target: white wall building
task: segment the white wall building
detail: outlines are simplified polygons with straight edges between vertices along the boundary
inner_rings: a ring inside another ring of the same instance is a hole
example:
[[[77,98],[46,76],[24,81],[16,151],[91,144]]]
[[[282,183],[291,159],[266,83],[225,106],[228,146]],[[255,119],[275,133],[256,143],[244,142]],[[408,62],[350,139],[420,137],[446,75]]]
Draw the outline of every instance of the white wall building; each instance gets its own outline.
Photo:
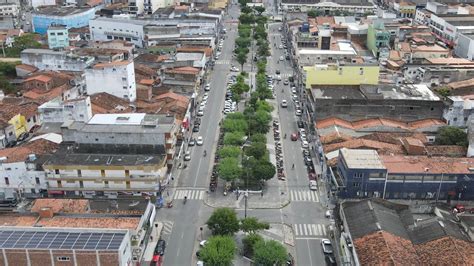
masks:
[[[462,33],[458,35],[457,43],[454,51],[457,56],[471,60],[474,60],[474,34],[462,34]]]
[[[85,69],[87,93],[90,95],[97,93],[106,92],[115,96],[134,102],[136,99],[136,89],[134,65],[133,61],[115,61],[108,63],[100,63],[95,65],[91,68]]]
[[[179,52],[181,53],[176,53],[176,61],[187,61],[192,60],[193,62],[193,67],[199,68],[203,69],[205,67],[206,63],[206,57],[205,53],[189,53]]]
[[[18,16],[19,10],[19,6],[16,4],[11,3],[5,4],[1,3],[3,4],[0,4],[0,16]]]
[[[474,98],[466,96],[465,97],[461,96],[449,96],[448,98],[450,103],[449,107],[445,109],[443,117],[447,122],[448,125],[452,126],[465,128],[469,126],[469,122],[471,118],[474,118]]]
[[[89,27],[91,36],[91,40],[96,41],[124,40],[133,43],[137,47],[144,48],[144,26],[150,23],[150,22],[144,20],[122,19],[100,18],[101,17],[89,20]]]
[[[32,7],[35,8],[36,8],[40,6],[54,6],[56,5],[56,1],[54,0],[31,0]]]
[[[91,106],[90,97],[88,96],[86,97],[72,100],[68,101],[63,101],[60,99],[54,99],[50,101],[45,103],[38,107],[38,111],[40,118],[43,123],[63,123],[68,120],[78,121],[83,122],[87,122],[92,116],[92,110]]]
[[[47,49],[26,49],[21,52],[21,60],[22,64],[32,65],[36,67],[41,70],[51,70],[56,71],[60,70],[65,71],[84,71],[84,69],[90,66],[94,61],[94,57],[83,56],[79,56],[68,53],[64,51],[55,51]]]

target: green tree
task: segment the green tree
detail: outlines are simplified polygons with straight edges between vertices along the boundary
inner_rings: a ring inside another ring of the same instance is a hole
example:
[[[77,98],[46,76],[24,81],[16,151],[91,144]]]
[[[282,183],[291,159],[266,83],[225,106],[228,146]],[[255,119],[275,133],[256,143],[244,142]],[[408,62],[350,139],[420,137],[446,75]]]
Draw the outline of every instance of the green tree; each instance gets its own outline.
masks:
[[[236,113],[231,113],[226,116],[226,119],[235,120],[242,120],[246,118],[244,114],[240,112],[234,112]]]
[[[272,163],[265,159],[263,159],[259,161],[259,162],[256,166],[252,168],[252,175],[254,179],[259,180],[268,180],[274,177],[276,173],[276,171],[275,167]]]
[[[275,266],[285,265],[287,257],[287,252],[284,246],[278,242],[272,240],[267,241],[257,241],[254,246],[254,254],[253,259],[256,265],[272,266],[277,265]]]
[[[206,244],[200,251],[200,257],[205,264],[205,265],[216,266],[223,266],[232,265],[232,261],[234,258],[235,249],[236,249],[234,240],[228,236],[213,236],[207,240]]]
[[[254,10],[259,13],[257,14],[260,15],[264,12],[265,12],[265,7],[261,6],[257,6],[253,8],[255,9]]]
[[[223,158],[229,158],[227,157],[237,158],[240,156],[241,152],[240,147],[234,146],[225,146],[218,151],[220,157]]]
[[[228,208],[219,208],[214,210],[212,214],[206,223],[209,229],[212,231],[213,235],[224,235],[231,236],[239,231],[239,227],[240,227],[236,212],[232,209]]]
[[[247,6],[241,8],[241,13],[245,14],[249,14],[249,13],[253,12],[252,8],[251,8]]]
[[[238,37],[235,41],[236,46],[239,47],[249,47],[251,43],[251,42],[250,38],[244,37]]]
[[[255,244],[260,241],[264,241],[264,240],[260,235],[256,234],[249,234],[242,239],[243,247],[243,252],[246,257],[252,258],[253,256],[253,252]]]
[[[248,217],[240,220],[240,229],[246,233],[254,234],[261,230],[268,230],[270,227],[269,223],[260,221],[255,217]]]
[[[22,35],[14,38],[14,42],[12,46],[13,47],[7,48],[5,49],[6,55],[9,57],[19,57],[22,50],[30,48],[37,48],[41,47],[41,44],[35,40],[35,34],[27,33],[26,33]]]
[[[229,88],[232,92],[233,100],[238,103],[240,101],[240,97],[242,93],[247,92],[250,90],[250,86],[243,81],[236,80],[238,81],[233,85]]]
[[[310,17],[315,18],[319,16],[323,16],[324,14],[324,12],[320,10],[314,9],[310,10],[307,14],[309,18]]]
[[[253,134],[250,139],[252,143],[266,143],[267,140],[265,135],[260,133],[255,133],[257,134]]]
[[[4,76],[0,75],[0,87],[6,95],[7,94],[11,94],[17,92],[16,87],[13,86]]]
[[[228,119],[226,118],[223,123],[222,127],[224,130],[224,132],[247,132],[248,130],[248,126],[247,122],[243,119]]]
[[[242,173],[242,169],[239,165],[239,161],[237,158],[227,157],[229,158],[224,158],[219,161],[218,168],[219,177],[226,181],[231,182],[241,177]]]
[[[224,145],[232,145],[241,146],[244,142],[245,133],[241,132],[228,132],[230,133],[225,133],[224,138]]]
[[[248,4],[246,3],[251,3],[251,0],[238,0],[238,2],[241,6],[242,7],[246,6]]]
[[[434,91],[436,91],[439,95],[443,97],[447,97],[450,96],[451,92],[450,88],[446,86],[440,86],[435,88],[434,87]]]
[[[253,24],[255,21],[255,17],[254,15],[250,13],[248,14],[242,13],[239,17],[239,22],[243,24]]]
[[[236,58],[238,63],[241,65],[241,69],[243,72],[243,66],[247,60],[247,53],[242,53],[242,52],[237,54],[237,58]]]
[[[10,77],[15,77],[16,75],[16,68],[17,63],[1,62],[0,63],[0,75],[2,75]]]
[[[266,146],[266,144],[261,142],[257,142],[253,143],[249,146],[245,148],[245,153],[247,156],[251,156],[257,159],[262,159],[265,155],[267,151]]]
[[[436,139],[436,143],[440,145],[457,145],[467,147],[469,142],[468,143],[467,133],[461,129],[456,127],[450,126],[446,126],[439,129]]]
[[[257,110],[253,115],[253,116],[248,119],[249,129],[250,132],[257,133],[268,133],[270,127],[269,123],[271,120],[271,115],[267,112],[263,110]]]
[[[271,113],[269,112],[273,111],[273,106],[272,106],[266,101],[260,100],[256,102],[256,108],[258,111],[262,110],[268,113]]]

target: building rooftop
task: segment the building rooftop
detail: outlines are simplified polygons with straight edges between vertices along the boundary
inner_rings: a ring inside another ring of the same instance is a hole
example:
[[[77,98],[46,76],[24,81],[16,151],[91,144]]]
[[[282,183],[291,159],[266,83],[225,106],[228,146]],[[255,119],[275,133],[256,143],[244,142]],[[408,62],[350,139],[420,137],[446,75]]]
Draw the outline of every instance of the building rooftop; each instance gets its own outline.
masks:
[[[107,68],[119,66],[126,66],[134,63],[132,62],[134,61],[111,61],[113,62],[101,63],[96,64],[92,67],[95,69],[103,68]]]
[[[29,142],[22,145],[10,148],[0,149],[0,159],[4,157],[3,163],[21,162],[25,162],[30,154],[40,155],[49,154],[55,151],[59,146],[55,143],[44,139],[40,139],[35,141]]]
[[[385,166],[389,173],[395,174],[398,173],[421,173],[444,174],[473,174],[472,168],[474,165],[474,158],[460,158],[438,157],[417,156],[385,155],[380,155],[380,160]]]
[[[128,113],[132,112],[129,101],[113,95],[104,92],[91,95],[91,100],[92,110],[93,114],[118,113]]]
[[[205,53],[203,52],[179,52],[175,54],[176,60],[177,61],[189,61],[187,60],[197,61],[202,59]]]
[[[92,8],[85,8],[69,7],[49,6],[44,6],[46,7],[42,7],[38,8],[34,15],[43,15],[61,17],[74,15],[82,13],[90,10]]]
[[[362,149],[352,150],[354,149],[340,148],[340,153],[343,157],[346,163],[348,168],[357,169],[386,169],[381,161],[377,152],[373,150]]]
[[[427,85],[419,84],[391,85],[393,84],[380,84],[378,85],[343,86],[338,86],[337,88],[320,86],[314,85],[312,91],[313,97],[316,99],[347,99],[351,100],[356,99],[379,100],[413,100],[436,101],[440,101],[440,98],[433,93],[428,87]]]
[[[321,129],[333,126],[337,126],[357,130],[361,130],[369,128],[380,128],[381,126],[399,128],[409,130],[414,130],[422,128],[440,125],[446,125],[442,120],[432,119],[426,119],[415,121],[410,122],[406,122],[385,118],[378,118],[366,119],[352,122],[348,121],[335,117],[325,118],[321,120],[316,124],[316,128]]]
[[[474,78],[469,79],[460,81],[454,82],[449,83],[447,86],[454,90],[469,87],[474,87]]]
[[[76,153],[71,149],[67,149],[66,147],[62,147],[46,161],[44,165],[70,165],[93,166],[98,166],[102,165],[123,167],[127,166],[150,165],[150,166],[157,165],[161,165],[165,158],[165,154],[103,154],[81,153]]]

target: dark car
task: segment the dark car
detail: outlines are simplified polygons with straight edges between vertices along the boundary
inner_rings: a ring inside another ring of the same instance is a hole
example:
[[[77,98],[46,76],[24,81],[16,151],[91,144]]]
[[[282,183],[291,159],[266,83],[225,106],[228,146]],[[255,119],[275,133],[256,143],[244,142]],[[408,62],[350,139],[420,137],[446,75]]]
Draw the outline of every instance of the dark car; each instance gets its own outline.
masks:
[[[298,121],[297,124],[298,128],[304,128],[304,123],[302,121]]]
[[[157,243],[156,248],[155,246],[154,254],[157,255],[163,256],[165,252],[166,243],[165,240],[160,239]]]
[[[280,70],[276,70],[276,74],[279,75],[280,74]]]
[[[22,133],[18,136],[17,141],[22,141],[28,138],[29,134],[28,132],[24,132]]]
[[[336,266],[337,264],[334,256],[332,255],[326,255],[325,258],[326,265],[331,266]]]
[[[305,156],[304,159],[304,161],[307,166],[312,165],[313,162],[312,161],[311,157],[307,156]]]
[[[292,253],[288,253],[287,260],[287,264],[285,265],[290,266],[296,265],[295,264],[294,259],[292,255],[290,254]]]
[[[188,146],[194,146],[196,144],[196,140],[194,138],[190,140],[188,144]]]
[[[199,125],[196,125],[194,126],[192,131],[195,132],[199,132]]]

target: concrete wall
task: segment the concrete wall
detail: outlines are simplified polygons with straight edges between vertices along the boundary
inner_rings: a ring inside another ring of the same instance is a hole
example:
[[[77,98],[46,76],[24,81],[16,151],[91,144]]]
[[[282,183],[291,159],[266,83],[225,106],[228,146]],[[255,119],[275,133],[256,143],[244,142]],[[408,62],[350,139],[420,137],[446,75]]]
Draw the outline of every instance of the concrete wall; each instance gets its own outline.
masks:
[[[47,33],[48,37],[48,43],[49,49],[62,48],[69,46],[69,39],[68,30],[66,29],[48,29]]]
[[[316,99],[314,112],[316,121],[326,118],[334,116],[347,120],[354,121],[369,118],[390,118],[405,121],[411,121],[431,118],[438,119],[442,119],[444,107],[443,101],[430,101],[408,100],[372,100],[362,99],[358,100],[350,99]]]
[[[65,103],[58,99],[57,100],[53,100],[42,105],[38,108],[38,112],[40,116],[40,120],[43,122],[59,123],[63,123],[68,120],[80,121],[81,122],[87,122],[92,116],[92,110],[90,100],[90,96],[83,99],[67,102]]]
[[[90,20],[89,27],[91,35],[91,40],[96,41],[108,41],[120,38],[128,41],[132,43],[137,47],[144,48],[144,36],[143,25],[134,24],[123,20],[107,21],[94,19],[96,20]]]
[[[33,14],[32,19],[34,32],[42,34],[46,34],[48,27],[53,24],[60,25],[64,25],[68,28],[78,28],[90,25],[89,24],[89,21],[95,17],[95,8],[90,8],[83,12],[71,15],[61,16],[50,15],[42,14]]]
[[[32,65],[42,70],[51,70],[56,71],[60,70],[65,71],[84,71],[84,69],[92,64],[94,58],[84,58],[83,60],[79,58],[67,56],[66,53],[58,53],[50,52],[52,53],[44,52],[45,53],[21,52],[21,60],[23,64],[27,64]],[[45,49],[41,50],[49,51]]]
[[[474,41],[472,37],[467,37],[467,36],[463,34],[458,34],[457,44],[454,51],[457,56],[471,60],[473,60],[474,58]]]
[[[126,65],[109,65],[105,67],[85,69],[87,89],[87,93],[90,95],[97,93],[105,92],[132,102],[136,101],[136,89],[135,76],[134,63],[132,62]]]
[[[47,189],[47,185],[45,177],[45,172],[36,170],[34,164],[28,164],[22,161],[20,162],[2,163],[0,167],[0,199],[3,196],[7,198],[13,197],[18,194],[19,189],[22,195],[28,194],[29,195],[41,192],[39,191]],[[9,184],[6,183],[6,177],[8,180]],[[39,181],[38,185],[36,181]]]

